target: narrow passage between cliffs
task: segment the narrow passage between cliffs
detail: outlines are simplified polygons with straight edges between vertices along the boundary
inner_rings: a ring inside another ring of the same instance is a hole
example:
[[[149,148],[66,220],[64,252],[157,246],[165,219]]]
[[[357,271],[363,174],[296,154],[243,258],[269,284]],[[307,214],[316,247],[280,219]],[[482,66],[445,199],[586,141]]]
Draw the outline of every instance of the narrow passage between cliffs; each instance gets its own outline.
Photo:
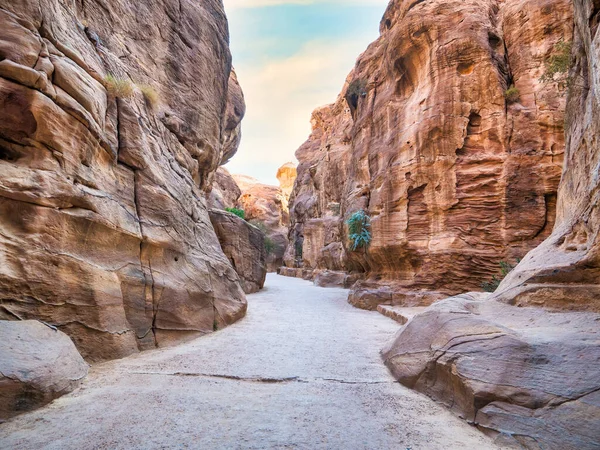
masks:
[[[355,309],[346,302],[347,290],[318,288],[308,281],[269,274],[264,291],[248,296],[249,305],[247,317],[228,328],[181,345],[147,352],[94,366],[81,388],[32,413],[21,415],[0,426],[0,440],[6,448],[44,448],[67,449],[107,448],[116,449],[147,448],[248,449],[255,448],[332,449],[496,449],[485,436],[431,400],[396,383],[381,361],[379,351],[400,327],[397,323],[377,313]]]

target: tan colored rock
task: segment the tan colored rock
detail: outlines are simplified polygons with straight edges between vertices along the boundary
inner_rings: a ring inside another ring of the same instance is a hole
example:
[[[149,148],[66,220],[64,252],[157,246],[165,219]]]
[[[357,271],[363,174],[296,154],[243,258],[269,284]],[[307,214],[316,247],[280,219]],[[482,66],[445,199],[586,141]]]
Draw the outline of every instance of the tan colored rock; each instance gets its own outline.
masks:
[[[220,210],[209,210],[211,221],[219,239],[223,251],[230,261],[240,278],[243,289],[246,294],[257,292],[264,286],[267,270],[267,254],[264,242],[265,236],[262,231],[234,214]]]
[[[88,374],[88,367],[69,337],[63,333],[37,321],[10,321],[0,320],[0,422],[20,413],[26,412],[49,403],[54,399],[71,391],[78,387],[81,381]]]
[[[540,83],[545,59],[560,39],[571,40],[573,8],[568,0],[509,0],[502,2],[491,0],[412,1],[392,0],[381,23],[381,36],[360,56],[336,103],[317,109],[312,116],[313,131],[307,142],[297,150],[298,177],[290,202],[291,230],[285,261],[291,268],[299,262],[307,269],[327,269],[363,273],[369,280],[387,288],[407,292],[435,291],[445,296],[476,289],[498,272],[499,261],[513,262],[545,239],[552,230],[564,148],[563,128],[565,99],[554,85]],[[349,251],[345,219],[361,208],[371,216],[372,243],[366,251]],[[504,94],[513,83],[520,93],[516,102],[507,101]]]
[[[219,329],[244,315],[246,302],[239,278],[222,251],[210,221],[204,196],[210,188],[215,170],[234,150],[243,100],[231,72],[226,19],[221,2],[165,1],[64,2],[56,0],[0,0],[0,319],[41,319],[69,334],[84,357],[93,361],[118,357],[212,331],[216,321]],[[104,77],[109,73],[128,83],[149,84],[161,97],[154,109],[134,85],[132,97],[114,98]]]
[[[596,31],[600,8],[595,1],[586,0],[575,3],[575,32],[573,44],[574,63],[571,73],[572,84],[567,110],[567,145],[562,178],[558,193],[557,218],[552,235],[526,256],[520,264],[508,275],[497,291],[495,298],[519,306],[536,305],[565,310],[584,310],[600,312],[600,145],[597,140],[600,135],[600,81],[597,75],[597,68],[600,61],[599,45],[600,39]]]
[[[278,180],[280,184],[280,188],[289,200],[289,198],[293,189],[294,183],[297,176],[297,171],[296,166],[293,162],[288,162],[281,166],[278,170],[276,175]]]
[[[288,199],[280,187],[263,184],[252,178],[242,175],[232,175],[243,191],[237,201],[237,207],[244,210],[246,219],[261,228],[270,241],[270,251],[267,259],[269,272],[275,271],[283,264],[283,256],[288,243],[287,239],[289,218],[288,207]]]
[[[234,208],[241,194],[241,191],[235,180],[226,168],[220,166],[215,173],[212,189],[208,197],[208,204],[210,208],[224,210],[227,208]]]
[[[600,444],[600,344],[597,331],[600,315],[587,313],[553,313],[537,308],[518,308],[487,299],[488,294],[474,293],[454,297],[438,302],[410,320],[383,352],[385,363],[402,384],[420,391],[441,402],[488,434],[497,436],[498,442],[529,449],[550,448],[596,449]]]

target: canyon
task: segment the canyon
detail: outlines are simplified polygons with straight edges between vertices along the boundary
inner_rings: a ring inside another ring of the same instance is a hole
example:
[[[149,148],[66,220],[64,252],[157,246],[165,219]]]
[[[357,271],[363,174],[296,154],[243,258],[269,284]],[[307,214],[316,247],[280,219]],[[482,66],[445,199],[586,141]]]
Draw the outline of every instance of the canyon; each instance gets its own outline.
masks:
[[[290,203],[290,245],[286,251],[285,266],[303,277],[334,279],[330,272],[354,273],[352,303],[373,310],[378,304],[425,305],[449,295],[478,289],[498,273],[501,260],[514,264],[552,232],[556,210],[556,196],[563,162],[565,94],[553,83],[541,83],[544,62],[558,42],[572,40],[572,7],[570,1],[462,1],[391,2],[381,21],[380,37],[360,56],[335,103],[313,111],[311,136],[297,151],[298,177]],[[372,239],[368,247],[354,251],[349,248],[346,220],[359,209],[369,214]],[[511,88],[519,98],[506,97]],[[337,279],[347,283],[347,278],[340,274]]]
[[[299,164],[285,163],[277,170],[278,187],[224,168],[239,150],[246,104],[230,54],[228,23],[221,0],[82,1],[62,0],[0,0],[0,448],[82,448],[89,444],[114,448],[188,446],[260,448],[458,448],[595,449],[600,447],[600,119],[599,37],[600,5],[594,0],[391,0],[380,22],[380,36],[359,56],[335,103],[317,108],[311,116],[312,133],[296,152]]]

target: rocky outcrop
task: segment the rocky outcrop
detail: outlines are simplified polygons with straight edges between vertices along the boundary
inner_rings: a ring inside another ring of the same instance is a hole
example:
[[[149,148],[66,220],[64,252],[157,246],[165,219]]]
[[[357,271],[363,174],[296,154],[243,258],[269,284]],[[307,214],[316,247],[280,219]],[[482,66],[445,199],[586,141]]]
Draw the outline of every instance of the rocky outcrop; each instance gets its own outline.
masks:
[[[61,332],[37,321],[8,321],[0,320],[0,422],[20,413],[26,412],[49,403],[54,399],[75,389],[88,372],[88,367],[69,337]]]
[[[295,179],[295,168],[289,167],[291,163],[286,163],[277,171],[277,176],[280,183],[279,187],[264,184],[253,178],[242,175],[232,175],[242,192],[236,203],[237,207],[244,210],[246,219],[260,228],[266,234],[268,255],[267,259],[269,272],[275,271],[283,264],[283,256],[288,243],[288,233],[289,215],[288,206],[289,190]]]
[[[291,194],[297,175],[297,169],[295,163],[289,162],[281,166],[278,170],[276,176],[280,184],[280,188],[288,200]]]
[[[312,117],[313,134],[297,151],[298,177],[290,202],[291,226],[285,266],[363,273],[365,279],[355,287],[357,297],[366,292],[378,303],[412,301],[425,305],[444,296],[477,289],[497,273],[500,260],[513,263],[551,234],[556,210],[556,194],[561,172],[564,147],[563,129],[565,98],[555,85],[540,82],[545,60],[559,40],[571,41],[573,8],[568,0],[512,0],[501,2],[493,0],[410,1],[393,0],[381,21],[381,36],[359,58],[336,103],[316,110]],[[361,208],[370,215],[372,240],[368,248],[350,251],[345,220]],[[383,291],[398,292],[398,299],[392,299]]]
[[[246,302],[239,278],[222,251],[210,221],[204,195],[209,190],[215,169],[232,155],[237,144],[243,99],[231,70],[227,24],[221,1],[155,1],[65,2],[57,0],[0,0],[0,301],[0,319],[39,319],[54,325],[71,337],[85,358],[93,361],[119,357],[186,337],[196,336],[230,324],[245,313]]]
[[[571,82],[566,125],[567,144],[562,179],[558,193],[557,215],[556,222],[552,235],[533,251],[509,274],[496,292],[496,299],[520,306],[533,305],[544,306],[565,310],[584,310],[600,312],[600,145],[597,140],[600,135],[600,83],[597,72],[600,56],[598,49],[600,42],[597,29],[600,18],[600,7],[597,2],[582,0],[575,3],[575,33],[573,43],[573,66],[570,73]]]
[[[536,308],[518,308],[487,299],[488,294],[472,293],[440,301],[412,319],[383,353],[386,364],[402,384],[425,393],[443,403],[483,431],[496,436],[500,444],[513,444],[516,448],[539,449],[597,449],[600,445],[599,423],[600,413],[600,343],[598,333],[599,314],[584,313],[552,313]]]
[[[265,245],[265,236],[262,231],[234,214],[220,210],[210,210],[210,218],[218,237],[223,251],[240,277],[242,286],[246,294],[257,292],[264,286],[267,270],[266,262],[267,256]]]
[[[575,1],[575,30],[572,48],[572,64],[567,111],[565,163],[558,194],[556,223],[550,237],[528,254],[489,297],[478,293],[451,298],[435,304],[409,322],[383,352],[385,362],[399,381],[444,403],[483,430],[498,436],[499,441],[530,449],[550,448],[600,449],[600,339],[599,335],[600,251],[600,196],[600,148],[596,140],[600,133],[600,86],[597,79],[599,6],[590,0]]]
[[[208,203],[210,208],[214,208],[224,210],[227,208],[234,208],[241,194],[241,191],[235,180],[226,168],[220,166],[216,171],[213,184],[212,189],[208,197]]]

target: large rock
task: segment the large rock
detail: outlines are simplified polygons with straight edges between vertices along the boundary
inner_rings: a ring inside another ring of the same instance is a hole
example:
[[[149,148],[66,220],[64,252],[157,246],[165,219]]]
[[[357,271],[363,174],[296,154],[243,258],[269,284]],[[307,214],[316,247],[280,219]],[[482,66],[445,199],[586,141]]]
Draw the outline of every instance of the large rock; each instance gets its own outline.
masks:
[[[297,170],[295,164],[291,162],[287,162],[278,169],[276,176],[280,184],[280,188],[288,200],[291,194],[297,175]]]
[[[227,208],[234,208],[241,194],[241,191],[235,180],[226,168],[220,166],[215,173],[212,189],[208,197],[208,204],[210,208],[224,210]]]
[[[567,0],[434,0],[428,1],[392,0],[383,18],[380,37],[360,56],[336,103],[317,109],[312,115],[312,136],[297,150],[298,177],[290,202],[290,242],[285,258],[286,266],[302,264],[305,269],[325,269],[364,273],[368,279],[392,290],[419,293],[426,289],[448,295],[477,289],[497,273],[499,261],[514,262],[548,237],[553,227],[564,148],[563,130],[565,98],[556,85],[539,82],[546,59],[560,40],[570,41],[572,32],[572,4]],[[367,250],[349,251],[345,219],[361,208],[371,216],[372,241]],[[517,98],[506,98],[506,91],[514,84],[518,92]]]
[[[119,357],[181,338],[200,335],[233,322],[245,313],[246,302],[239,278],[222,251],[210,221],[204,196],[210,187],[215,169],[230,157],[237,144],[243,100],[232,72],[226,19],[221,1],[170,0],[90,2],[65,2],[61,0],[0,0],[0,319],[38,319],[52,323],[71,337],[85,358],[96,360]],[[110,74],[125,84],[118,90],[106,76]]]
[[[223,251],[240,277],[242,286],[246,294],[257,292],[264,286],[267,270],[266,262],[267,254],[264,241],[266,237],[261,230],[234,214],[220,210],[210,210],[210,218],[219,239]]]
[[[63,333],[37,321],[8,321],[0,320],[0,421],[44,405],[54,399],[75,389],[87,374],[88,367],[69,337]]]
[[[414,317],[383,352],[385,363],[402,384],[420,391],[445,404],[462,417],[478,426],[482,430],[498,437],[499,442],[517,444],[517,448],[538,449],[598,449],[600,445],[600,340],[598,333],[599,314],[583,313],[552,313],[536,308],[520,308],[485,299],[486,294],[474,293],[451,298],[436,303],[423,313]]]
[[[600,61],[600,37],[597,32],[600,7],[597,2],[582,0],[575,3],[575,33],[573,43],[573,66],[570,74],[571,80],[570,95],[567,110],[567,145],[562,179],[558,192],[557,219],[551,236],[526,256],[523,260],[506,278],[497,291],[496,299],[518,305],[541,305],[558,309],[600,311],[600,142],[600,80],[598,76],[598,65]]]

